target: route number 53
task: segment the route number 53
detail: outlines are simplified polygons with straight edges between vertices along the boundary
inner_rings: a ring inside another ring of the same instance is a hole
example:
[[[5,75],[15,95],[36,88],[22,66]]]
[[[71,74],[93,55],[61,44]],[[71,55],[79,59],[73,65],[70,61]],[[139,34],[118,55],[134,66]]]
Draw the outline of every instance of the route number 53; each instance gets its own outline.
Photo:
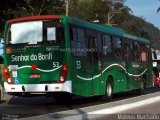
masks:
[[[77,69],[81,69],[81,61],[76,61]]]
[[[59,66],[59,62],[53,62],[53,68],[58,68]]]

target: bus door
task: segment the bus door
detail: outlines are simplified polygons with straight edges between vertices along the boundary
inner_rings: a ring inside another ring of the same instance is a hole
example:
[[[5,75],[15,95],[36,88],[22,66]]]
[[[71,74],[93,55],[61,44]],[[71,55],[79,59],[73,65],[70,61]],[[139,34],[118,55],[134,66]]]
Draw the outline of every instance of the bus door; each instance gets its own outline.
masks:
[[[133,77],[129,74],[132,74],[132,70],[131,57],[131,45],[128,40],[128,44],[126,41],[124,44],[124,57],[125,63],[126,75],[126,79],[127,83],[126,90],[129,90],[130,88],[131,77]]]
[[[97,93],[95,92],[99,90],[96,90],[99,88],[97,87],[96,86],[96,85],[98,81],[97,79],[99,79],[94,77],[98,74],[98,72],[97,65],[98,67],[97,62],[98,57],[97,52],[97,41],[96,37],[87,37],[88,49],[88,60],[91,72],[90,71],[92,78],[92,84],[91,82],[92,86],[92,93],[93,95]]]

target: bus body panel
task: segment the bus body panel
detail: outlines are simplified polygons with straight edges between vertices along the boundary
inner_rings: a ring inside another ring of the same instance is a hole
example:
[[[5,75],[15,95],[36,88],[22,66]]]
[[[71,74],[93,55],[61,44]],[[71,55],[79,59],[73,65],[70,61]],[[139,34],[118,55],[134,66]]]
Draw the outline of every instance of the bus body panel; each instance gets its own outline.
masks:
[[[73,61],[71,62],[74,63],[72,66],[73,67],[75,72],[71,72],[73,73],[73,93],[77,95],[88,96],[99,95],[103,95],[105,94],[107,78],[110,76],[114,77],[113,78],[114,84],[114,93],[122,92],[124,91],[140,89],[141,87],[141,83],[144,76],[145,76],[146,80],[146,87],[151,87],[152,85],[152,81],[149,77],[149,80],[147,76],[149,73],[151,77],[152,75],[153,74],[148,72],[152,66],[147,67],[144,63],[140,62],[129,61],[127,66],[125,62],[116,62],[118,61],[112,62],[104,61],[104,63],[103,64],[103,60],[99,60],[102,64],[103,68],[99,69],[98,64],[98,60],[95,65],[91,66],[89,66],[87,61],[88,59],[84,57],[78,58],[72,56]],[[116,29],[111,29],[106,27],[106,30],[104,27],[96,25],[95,26],[91,23],[87,23],[83,21],[80,21],[75,19],[69,18],[69,25],[71,24],[78,27],[86,29],[93,29],[98,31],[99,32],[103,32],[109,34],[120,36],[127,36],[127,39],[136,39],[136,41],[140,40],[140,42],[143,42],[148,45],[150,43],[149,42],[137,37],[137,39],[134,35],[133,38],[129,35],[123,35],[125,31],[113,31]],[[100,75],[102,71],[112,64],[118,65],[115,67],[111,68],[101,75]],[[81,66],[82,68],[80,70],[76,70],[77,66],[80,66],[77,64],[76,66],[76,62],[77,62],[81,62]],[[118,67],[119,64],[122,67]],[[104,64],[109,64],[107,65]],[[98,73],[97,71],[98,68]]]

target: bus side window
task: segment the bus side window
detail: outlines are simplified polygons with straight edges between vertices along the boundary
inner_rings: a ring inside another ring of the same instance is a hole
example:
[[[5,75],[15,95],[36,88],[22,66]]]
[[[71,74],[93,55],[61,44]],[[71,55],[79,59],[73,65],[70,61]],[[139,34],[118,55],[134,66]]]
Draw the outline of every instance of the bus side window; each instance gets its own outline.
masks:
[[[86,45],[85,40],[84,29],[75,27],[71,27],[70,32],[71,46],[71,52],[73,56],[81,56],[79,57],[86,56],[87,55],[86,50]]]
[[[124,44],[124,57],[125,61],[130,61],[131,54],[130,53],[130,45],[128,44]]]
[[[140,45],[141,51],[141,55],[140,53],[142,62],[147,62],[148,60],[148,56],[147,52],[148,54],[148,50],[147,46],[146,46],[143,44]]]
[[[115,45],[114,54],[116,59],[118,60],[122,60],[122,40],[120,38],[116,37],[114,37],[114,42],[115,40],[114,44],[115,43],[114,47]]]
[[[70,28],[70,39],[73,41],[77,41],[77,29],[75,27],[71,27],[73,28]]]
[[[112,59],[113,57],[113,48],[114,46],[112,37],[109,35],[102,35],[102,40],[103,46],[102,44],[103,51],[103,55],[105,59]]]
[[[132,50],[133,48],[132,53],[132,60],[135,61],[141,61],[140,51],[140,47],[138,42],[134,42],[132,43],[133,47]]]

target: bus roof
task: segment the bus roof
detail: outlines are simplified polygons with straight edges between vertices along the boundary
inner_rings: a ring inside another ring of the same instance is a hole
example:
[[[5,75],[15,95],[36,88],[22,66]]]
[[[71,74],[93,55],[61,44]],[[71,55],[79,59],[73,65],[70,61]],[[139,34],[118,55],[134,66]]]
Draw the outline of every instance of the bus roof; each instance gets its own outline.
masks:
[[[66,16],[50,15],[45,15],[41,16],[34,16],[19,18],[10,20],[7,22],[12,23],[24,21],[38,20],[47,19],[53,19],[57,18],[56,19],[61,17],[68,20],[71,23],[82,27],[86,26],[85,27],[99,31],[104,32],[110,34],[117,35],[115,36],[123,37],[129,39],[135,40],[141,42],[143,42],[147,44],[151,43],[149,42],[150,41],[144,38],[138,37],[134,35],[132,35],[119,28],[112,27],[107,25],[101,25],[95,24],[88,22],[75,18]]]
[[[82,27],[86,26],[84,27],[92,29],[103,32],[110,34],[112,34],[116,36],[123,37],[129,39],[135,40],[141,42],[145,42],[143,43],[149,44],[150,42],[150,41],[144,38],[138,37],[134,35],[132,35],[128,33],[121,29],[113,27],[106,25],[101,25],[95,24],[81,20],[76,18],[65,16],[60,16],[66,19],[68,19],[68,21],[72,24],[77,25]]]

